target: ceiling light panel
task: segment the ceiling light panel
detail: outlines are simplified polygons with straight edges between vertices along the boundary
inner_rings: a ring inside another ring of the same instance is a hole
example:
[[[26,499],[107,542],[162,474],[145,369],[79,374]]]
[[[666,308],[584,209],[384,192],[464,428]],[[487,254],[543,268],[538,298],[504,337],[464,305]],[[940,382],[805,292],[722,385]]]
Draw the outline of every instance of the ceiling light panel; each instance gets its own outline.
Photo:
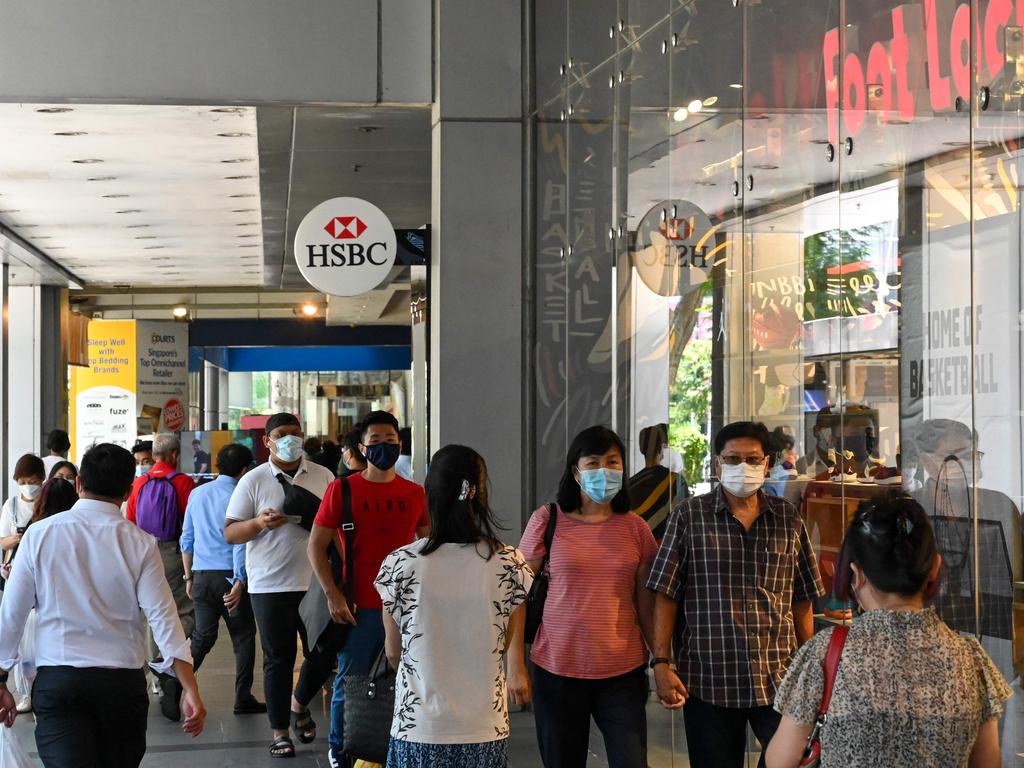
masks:
[[[16,227],[32,227],[25,237],[42,240],[40,247],[60,263],[74,263],[74,272],[88,283],[98,285],[129,282],[137,286],[187,285],[191,287],[262,285],[262,275],[241,262],[242,255],[263,255],[256,112],[248,107],[213,108],[192,106],[76,105],[70,110],[52,105],[0,104],[0,194],[4,202],[0,222]],[[238,225],[255,234],[251,244],[260,249],[239,251]],[[175,274],[152,260],[158,255],[172,255]],[[245,173],[226,174],[228,168],[241,163]],[[61,243],[47,248],[47,240]]]

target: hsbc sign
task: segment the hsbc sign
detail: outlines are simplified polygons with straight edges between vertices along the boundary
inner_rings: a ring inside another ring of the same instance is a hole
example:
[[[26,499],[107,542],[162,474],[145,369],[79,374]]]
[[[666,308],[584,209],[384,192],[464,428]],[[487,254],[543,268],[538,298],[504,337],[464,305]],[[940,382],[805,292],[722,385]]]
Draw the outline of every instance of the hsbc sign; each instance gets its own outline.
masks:
[[[359,198],[341,197],[323,202],[308,213],[297,228],[294,244],[294,252],[297,266],[305,279],[315,288],[324,293],[337,296],[356,296],[372,290],[385,281],[394,265],[397,253],[397,244],[394,230],[386,214],[373,204]]]

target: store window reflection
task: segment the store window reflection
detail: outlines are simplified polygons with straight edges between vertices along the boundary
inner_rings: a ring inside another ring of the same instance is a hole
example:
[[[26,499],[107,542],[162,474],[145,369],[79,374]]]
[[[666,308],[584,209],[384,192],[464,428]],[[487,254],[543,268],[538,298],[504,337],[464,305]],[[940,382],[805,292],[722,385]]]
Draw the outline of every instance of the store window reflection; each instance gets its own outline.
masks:
[[[1024,454],[1020,181],[1024,131],[1024,0],[848,0],[709,3],[699,0],[537,4],[536,213],[536,496],[550,494],[546,456],[563,454],[565,438],[596,418],[626,437],[644,515],[657,527],[664,513],[665,477],[678,476],[688,491],[669,480],[669,499],[710,489],[709,441],[718,427],[733,420],[760,419],[772,433],[772,465],[765,491],[794,503],[804,517],[828,587],[835,578],[835,558],[857,504],[882,488],[902,487],[921,503],[932,518],[946,565],[935,607],[954,630],[977,636],[1016,691],[1001,724],[1004,766],[1024,752],[1024,709],[1018,677],[1024,666],[1024,558],[1020,520]],[[651,766],[686,765],[686,744],[676,717],[650,709]],[[824,599],[816,607],[818,629],[851,618],[851,605]],[[747,746],[752,766],[760,749],[752,737]]]

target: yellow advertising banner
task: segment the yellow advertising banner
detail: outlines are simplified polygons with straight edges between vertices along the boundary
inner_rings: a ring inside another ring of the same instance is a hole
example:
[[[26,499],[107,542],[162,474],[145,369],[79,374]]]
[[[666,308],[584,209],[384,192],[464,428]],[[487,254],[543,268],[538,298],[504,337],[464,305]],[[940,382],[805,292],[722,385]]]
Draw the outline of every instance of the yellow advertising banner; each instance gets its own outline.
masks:
[[[136,385],[137,377],[136,322],[131,320],[90,320],[88,331],[88,367],[71,367],[70,419],[72,450],[72,460],[77,462],[89,446],[97,442],[112,442],[130,449],[136,435]]]

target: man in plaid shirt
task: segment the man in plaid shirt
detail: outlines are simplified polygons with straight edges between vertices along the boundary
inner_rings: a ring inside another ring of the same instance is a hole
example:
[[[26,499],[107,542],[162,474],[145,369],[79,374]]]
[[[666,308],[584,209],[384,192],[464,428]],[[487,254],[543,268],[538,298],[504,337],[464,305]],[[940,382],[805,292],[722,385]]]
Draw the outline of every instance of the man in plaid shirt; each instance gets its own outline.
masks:
[[[647,585],[656,592],[654,667],[659,699],[665,708],[683,708],[690,763],[695,768],[740,768],[744,763],[748,722],[764,748],[771,739],[781,718],[772,707],[776,690],[796,649],[813,635],[813,599],[825,594],[804,522],[794,506],[782,498],[766,496],[761,489],[769,469],[769,432],[762,423],[736,422],[725,426],[715,438],[715,468],[721,484],[715,491],[682,501],[672,513]]]

